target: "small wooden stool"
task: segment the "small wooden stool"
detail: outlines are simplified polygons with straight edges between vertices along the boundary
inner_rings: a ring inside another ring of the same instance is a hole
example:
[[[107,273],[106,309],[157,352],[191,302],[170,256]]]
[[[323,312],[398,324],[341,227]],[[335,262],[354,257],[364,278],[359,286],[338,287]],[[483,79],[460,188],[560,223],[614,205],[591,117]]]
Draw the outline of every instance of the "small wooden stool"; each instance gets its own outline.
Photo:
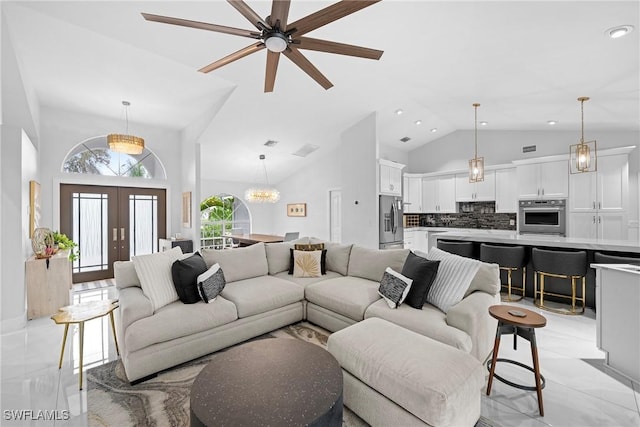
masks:
[[[537,313],[523,308],[506,305],[494,305],[489,308],[489,314],[498,320],[496,335],[492,359],[487,362],[487,367],[490,373],[487,388],[487,395],[490,395],[492,383],[494,377],[504,383],[517,388],[537,392],[538,404],[540,415],[544,417],[542,390],[545,386],[545,379],[540,373],[538,358],[537,346],[535,336],[535,328],[545,327],[546,323],[546,318]],[[501,337],[504,334],[514,334],[514,349],[517,349],[517,336],[520,336],[530,342],[533,362],[533,368],[519,362],[509,359],[497,358]],[[495,374],[495,366],[497,362],[504,362],[514,364],[533,372],[535,377],[535,387],[518,384],[507,380]]]

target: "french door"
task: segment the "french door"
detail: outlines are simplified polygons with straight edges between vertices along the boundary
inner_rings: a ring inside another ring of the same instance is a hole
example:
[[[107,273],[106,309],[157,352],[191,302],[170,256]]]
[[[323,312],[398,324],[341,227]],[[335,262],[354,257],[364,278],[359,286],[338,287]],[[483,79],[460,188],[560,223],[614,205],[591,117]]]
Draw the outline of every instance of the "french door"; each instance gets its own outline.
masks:
[[[166,237],[166,190],[160,189],[60,184],[60,231],[78,244],[78,257],[72,264],[73,283],[113,278],[113,261],[129,260],[131,256],[153,253],[158,251],[158,239]]]

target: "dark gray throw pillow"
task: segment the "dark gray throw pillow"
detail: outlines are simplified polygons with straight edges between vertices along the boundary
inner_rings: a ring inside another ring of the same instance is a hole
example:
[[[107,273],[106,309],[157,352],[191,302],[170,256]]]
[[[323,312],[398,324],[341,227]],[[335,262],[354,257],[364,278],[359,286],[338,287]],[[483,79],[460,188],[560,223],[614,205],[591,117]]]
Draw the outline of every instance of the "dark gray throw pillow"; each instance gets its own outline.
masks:
[[[219,264],[216,263],[204,273],[198,276],[197,281],[197,286],[201,299],[206,303],[213,302],[222,291],[226,284],[224,274]]]
[[[387,267],[384,273],[379,286],[378,293],[386,301],[390,308],[394,309],[401,305],[408,294],[412,285],[412,280],[395,271],[389,267]]]
[[[432,261],[410,252],[406,258],[401,274],[413,280],[411,288],[405,300],[405,303],[416,309],[421,309],[426,301],[427,295],[436,277],[440,261]]]
[[[173,282],[179,298],[184,304],[193,304],[200,300],[196,284],[196,280],[199,275],[208,270],[205,262],[199,252],[195,252],[193,255],[187,258],[175,261],[172,265],[171,270]]]

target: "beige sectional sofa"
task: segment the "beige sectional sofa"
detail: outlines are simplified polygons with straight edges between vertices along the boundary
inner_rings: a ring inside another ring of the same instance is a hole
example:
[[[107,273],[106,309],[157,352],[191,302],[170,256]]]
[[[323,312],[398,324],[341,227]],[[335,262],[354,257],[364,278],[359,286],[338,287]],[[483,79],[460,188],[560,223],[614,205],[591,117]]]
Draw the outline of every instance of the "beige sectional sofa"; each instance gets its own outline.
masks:
[[[317,278],[296,278],[288,274],[291,249],[295,241],[219,251],[203,250],[202,255],[207,265],[219,264],[226,278],[226,286],[218,298],[210,303],[184,304],[178,300],[157,309],[143,291],[133,261],[115,262],[115,281],[119,291],[121,318],[118,332],[123,364],[129,381],[141,380],[160,371],[305,319],[332,332],[371,317],[381,318],[466,352],[482,361],[490,354],[496,322],[488,315],[488,307],[499,302],[499,272],[497,264],[482,264],[462,300],[445,313],[427,303],[421,311],[404,305],[391,310],[377,292],[385,267],[401,271],[409,250],[375,250],[352,245],[343,245],[325,242],[327,274]]]

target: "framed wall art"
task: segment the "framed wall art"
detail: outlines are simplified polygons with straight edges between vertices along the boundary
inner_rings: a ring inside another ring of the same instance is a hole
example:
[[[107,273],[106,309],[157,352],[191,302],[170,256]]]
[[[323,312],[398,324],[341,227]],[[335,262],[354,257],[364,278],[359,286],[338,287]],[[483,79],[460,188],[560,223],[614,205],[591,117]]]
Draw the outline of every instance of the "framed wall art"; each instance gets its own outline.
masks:
[[[182,192],[182,223],[183,227],[187,228],[191,228],[191,223],[192,225],[191,218],[191,192]]]
[[[41,215],[41,204],[40,185],[37,181],[31,180],[29,190],[29,238],[33,237],[34,230],[39,227]]]
[[[298,203],[294,204],[287,204],[287,215],[291,217],[306,217],[306,203]]]

